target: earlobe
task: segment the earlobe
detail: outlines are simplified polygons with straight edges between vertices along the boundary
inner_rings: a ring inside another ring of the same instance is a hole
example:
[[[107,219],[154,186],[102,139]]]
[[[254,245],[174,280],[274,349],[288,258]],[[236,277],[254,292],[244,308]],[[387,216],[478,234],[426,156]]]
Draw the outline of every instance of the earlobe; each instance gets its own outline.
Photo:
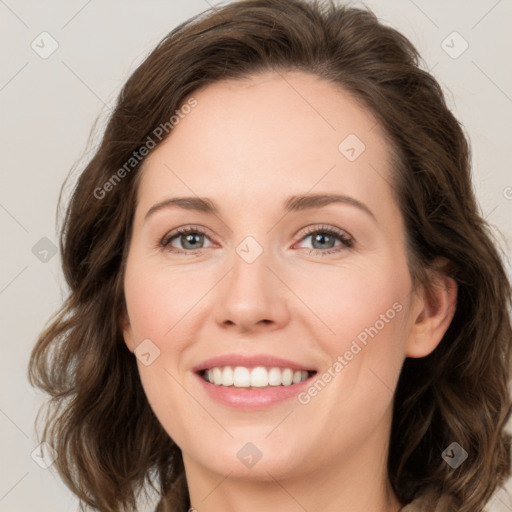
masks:
[[[411,334],[406,347],[406,357],[419,358],[429,355],[440,343],[452,320],[456,310],[457,294],[457,285],[454,279],[439,271],[435,271],[435,275],[432,279],[428,288],[422,286],[417,294],[418,302],[418,310],[411,329]]]
[[[127,347],[133,354],[134,351],[133,334],[130,322],[128,316],[125,311],[120,318],[120,324],[124,340]]]

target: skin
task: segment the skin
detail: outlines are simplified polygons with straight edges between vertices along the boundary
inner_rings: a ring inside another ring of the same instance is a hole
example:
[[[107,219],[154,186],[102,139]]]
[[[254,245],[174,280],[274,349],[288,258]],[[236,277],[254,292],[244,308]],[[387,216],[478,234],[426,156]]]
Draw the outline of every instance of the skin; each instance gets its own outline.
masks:
[[[125,341],[131,352],[148,337],[161,353],[148,367],[138,361],[141,380],[152,408],[166,431],[182,450],[192,506],[200,512],[278,510],[282,511],[397,512],[401,506],[390,486],[386,468],[394,389],[405,357],[425,357],[438,345],[453,316],[457,289],[452,279],[438,274],[431,294],[419,286],[414,289],[406,259],[404,225],[391,191],[390,148],[373,116],[345,92],[326,81],[302,72],[268,73],[241,80],[217,82],[193,93],[198,105],[175,127],[172,133],[144,162],[125,275],[127,317],[123,319]],[[277,355],[325,371],[350,348],[352,341],[397,302],[403,307],[329,383],[304,406],[295,397],[260,411],[238,410],[210,399],[190,369],[206,359],[228,353]],[[348,204],[335,204],[284,214],[283,203],[289,196],[310,193],[336,193],[350,196],[365,204],[376,217]],[[153,204],[178,195],[209,198],[220,211],[215,215],[174,207],[164,208],[143,219]],[[334,245],[320,245],[304,232],[307,226],[337,228],[354,240],[350,248],[337,239]],[[166,249],[159,242],[178,226],[200,226],[207,234],[193,241],[195,251],[178,235]],[[356,134],[367,148],[355,161],[349,161],[337,147],[350,134]],[[264,249],[254,263],[247,263],[235,249],[249,235]],[[257,446],[263,457],[250,469],[235,455],[248,441]]]

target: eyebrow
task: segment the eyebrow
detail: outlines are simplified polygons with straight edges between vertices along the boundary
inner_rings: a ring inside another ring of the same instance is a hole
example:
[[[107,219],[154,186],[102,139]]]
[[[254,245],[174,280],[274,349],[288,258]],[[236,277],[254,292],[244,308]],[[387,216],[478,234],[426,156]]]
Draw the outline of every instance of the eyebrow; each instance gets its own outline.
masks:
[[[337,194],[307,194],[309,195],[293,196],[287,199],[284,204],[284,208],[286,212],[300,211],[309,209],[318,208],[334,203],[346,204],[357,208],[363,211],[376,220],[374,213],[365,204],[358,200],[349,196]]]
[[[356,199],[349,196],[337,194],[310,194],[289,197],[283,204],[284,210],[288,212],[302,211],[310,209],[319,208],[335,203],[346,204],[357,208],[365,212],[375,220],[377,220],[373,212],[363,203]],[[218,215],[219,211],[212,201],[207,198],[201,198],[197,197],[178,197],[166,199],[152,206],[145,215],[145,220],[154,213],[165,208],[175,207],[214,215]]]

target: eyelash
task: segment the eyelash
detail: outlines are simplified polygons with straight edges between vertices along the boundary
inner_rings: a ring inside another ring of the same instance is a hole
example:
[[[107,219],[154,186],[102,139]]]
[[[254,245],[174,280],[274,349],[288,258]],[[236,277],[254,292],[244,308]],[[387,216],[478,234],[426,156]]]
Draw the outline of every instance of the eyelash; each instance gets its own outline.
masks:
[[[342,250],[353,247],[354,240],[344,232],[336,228],[325,226],[314,226],[307,229],[300,239],[299,242],[314,234],[326,234],[334,237],[341,241],[343,247],[332,248],[327,250],[309,249],[310,253],[322,256],[340,252]],[[190,234],[199,234],[208,237],[207,233],[200,227],[191,227],[179,228],[163,237],[159,244],[160,247],[172,253],[191,255],[199,254],[202,249],[192,250],[182,250],[174,248],[169,249],[170,243],[176,238]]]
[[[327,250],[309,249],[314,255],[318,254],[322,256],[340,252],[341,250],[346,249],[353,247],[353,239],[348,236],[345,232],[336,228],[327,226],[314,226],[307,228],[302,236],[299,241],[301,241],[309,236],[313,234],[326,234],[335,237],[341,241],[341,245]]]

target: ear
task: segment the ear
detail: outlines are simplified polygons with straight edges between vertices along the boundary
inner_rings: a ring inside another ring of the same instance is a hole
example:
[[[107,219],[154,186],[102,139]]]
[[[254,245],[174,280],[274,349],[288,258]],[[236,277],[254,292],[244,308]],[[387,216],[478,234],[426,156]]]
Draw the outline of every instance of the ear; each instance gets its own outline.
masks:
[[[449,261],[445,258],[439,258],[433,268],[429,270],[431,274],[428,285],[420,285],[416,291],[413,309],[413,324],[410,336],[406,346],[406,357],[419,358],[429,355],[440,343],[452,320],[456,310],[457,294],[457,285],[454,279],[448,276],[440,267],[445,267]]]
[[[128,349],[133,353],[135,348],[133,332],[126,309],[120,314],[119,320],[119,324],[121,327],[122,332],[125,343]]]

